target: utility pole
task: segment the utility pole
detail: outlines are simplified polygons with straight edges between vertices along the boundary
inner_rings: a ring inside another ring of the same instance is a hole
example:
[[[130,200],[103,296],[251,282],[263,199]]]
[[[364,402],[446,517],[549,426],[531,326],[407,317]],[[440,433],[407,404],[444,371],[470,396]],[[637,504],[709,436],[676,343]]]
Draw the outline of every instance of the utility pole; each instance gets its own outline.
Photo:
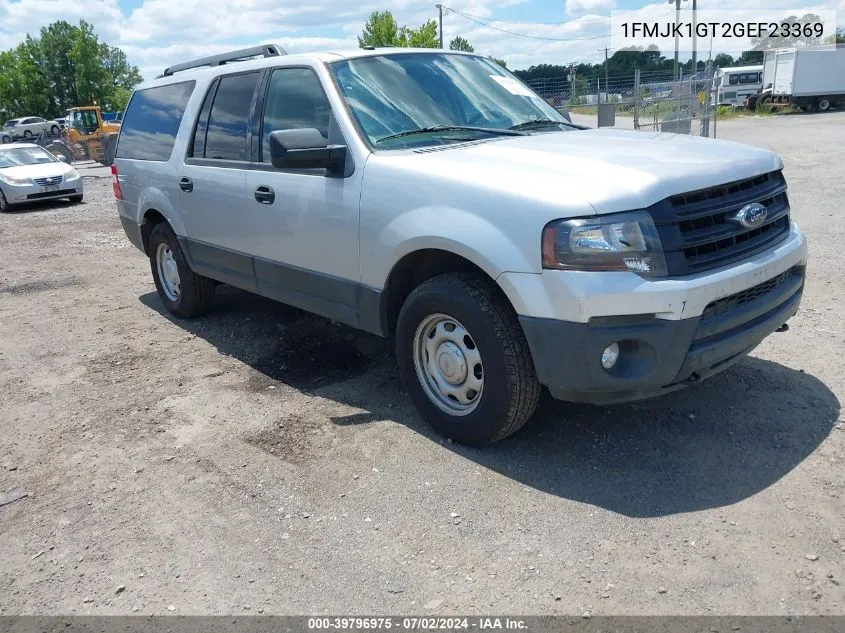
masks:
[[[606,47],[602,49],[597,49],[600,51],[604,50],[605,56],[605,60],[604,64],[605,70],[605,90],[606,94],[605,103],[609,103],[609,89],[608,85],[609,81],[608,76],[608,52],[610,48]],[[600,91],[599,93],[599,102],[600,100]]]
[[[444,49],[443,36],[443,4],[437,4],[436,7],[439,12],[439,41],[440,49]]]
[[[692,25],[693,29],[692,42],[692,65],[693,67],[692,72],[697,74],[697,36],[696,32],[697,26],[697,0],[692,0],[692,8],[693,14]]]
[[[679,37],[678,32],[681,0],[675,0],[676,10],[676,15],[675,26],[676,26],[675,37],[674,70],[674,76],[673,74],[674,81],[678,81],[679,77]]]

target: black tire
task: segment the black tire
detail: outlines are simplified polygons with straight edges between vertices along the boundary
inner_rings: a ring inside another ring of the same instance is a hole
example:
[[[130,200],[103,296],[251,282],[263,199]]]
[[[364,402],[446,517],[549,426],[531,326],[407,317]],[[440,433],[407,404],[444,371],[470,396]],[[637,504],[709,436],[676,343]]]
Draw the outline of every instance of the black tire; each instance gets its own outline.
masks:
[[[55,136],[59,134],[60,129],[57,125],[53,125],[50,129],[50,133]]]
[[[215,284],[213,280],[196,274],[192,271],[181,249],[177,237],[169,225],[163,222],[156,225],[151,232],[149,243],[149,256],[153,278],[159,295],[168,311],[178,317],[187,318],[198,316],[207,313],[212,306],[215,292]],[[164,289],[160,278],[156,259],[159,245],[166,245],[170,250],[176,263],[180,284],[180,291],[178,297],[175,301],[169,298]]]
[[[816,104],[817,109],[819,112],[823,112],[828,111],[831,107],[831,102],[829,98],[823,97],[818,100]]]
[[[3,134],[1,140],[0,138],[0,142],[2,142],[2,144],[7,144],[12,143],[12,139],[9,135]]]
[[[84,200],[84,195],[80,194],[82,195],[77,195],[69,197],[69,200],[73,203],[80,203]]]
[[[10,207],[4,194],[0,189],[0,213],[4,213],[9,211]]]
[[[32,139],[33,135],[31,131],[29,130],[25,130],[23,133],[23,138],[27,140],[28,140]]]
[[[514,310],[489,279],[470,273],[450,273],[431,278],[414,289],[403,304],[398,320],[396,334],[396,352],[401,378],[413,402],[425,421],[446,437],[464,444],[483,445],[498,441],[517,431],[529,420],[537,405],[540,389],[528,345]],[[469,333],[482,358],[484,384],[475,409],[464,415],[454,415],[443,410],[428,396],[418,377],[414,361],[414,340],[418,327],[430,316],[441,313],[460,322]]]

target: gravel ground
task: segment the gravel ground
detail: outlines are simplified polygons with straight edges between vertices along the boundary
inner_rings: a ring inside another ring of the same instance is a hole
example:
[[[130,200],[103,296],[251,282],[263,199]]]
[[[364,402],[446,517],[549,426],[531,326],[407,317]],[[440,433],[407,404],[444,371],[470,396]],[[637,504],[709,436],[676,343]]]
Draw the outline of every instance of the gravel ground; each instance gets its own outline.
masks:
[[[29,496],[0,506],[0,614],[256,613],[783,614],[842,614],[845,598],[845,506],[843,494],[845,439],[839,401],[845,396],[842,228],[845,212],[841,149],[845,143],[845,113],[734,120],[720,125],[720,137],[772,147],[783,154],[795,216],[810,238],[811,262],[804,302],[787,333],[770,336],[746,361],[699,387],[642,403],[601,408],[544,400],[533,422],[512,439],[481,451],[450,444],[424,427],[401,389],[385,342],[237,290],[222,289],[213,314],[188,323],[165,315],[154,289],[147,261],[127,243],[118,222],[105,169],[86,168],[86,202],[50,204],[0,216],[0,424],[0,491],[25,490]]]

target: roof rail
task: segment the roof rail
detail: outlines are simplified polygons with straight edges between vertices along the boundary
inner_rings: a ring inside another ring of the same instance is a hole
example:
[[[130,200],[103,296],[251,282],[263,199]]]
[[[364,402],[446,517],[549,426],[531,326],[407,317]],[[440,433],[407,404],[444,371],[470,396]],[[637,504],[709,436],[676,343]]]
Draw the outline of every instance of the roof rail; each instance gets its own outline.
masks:
[[[174,73],[196,68],[220,66],[231,62],[244,61],[248,59],[260,56],[264,58],[285,55],[287,54],[285,50],[279,46],[274,44],[267,44],[258,46],[236,50],[221,54],[207,57],[174,65],[165,69],[162,75],[164,77],[173,75]]]

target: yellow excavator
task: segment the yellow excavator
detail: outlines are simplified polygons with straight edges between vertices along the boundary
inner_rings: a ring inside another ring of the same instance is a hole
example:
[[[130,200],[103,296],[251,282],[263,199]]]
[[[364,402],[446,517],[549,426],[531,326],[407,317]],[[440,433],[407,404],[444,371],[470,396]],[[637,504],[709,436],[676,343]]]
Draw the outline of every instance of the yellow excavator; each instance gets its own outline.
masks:
[[[106,122],[102,120],[101,108],[97,105],[70,108],[65,116],[66,124],[60,138],[53,139],[47,148],[51,153],[64,155],[68,161],[93,160],[105,165],[112,165],[114,158],[115,147],[120,128],[120,122]]]

